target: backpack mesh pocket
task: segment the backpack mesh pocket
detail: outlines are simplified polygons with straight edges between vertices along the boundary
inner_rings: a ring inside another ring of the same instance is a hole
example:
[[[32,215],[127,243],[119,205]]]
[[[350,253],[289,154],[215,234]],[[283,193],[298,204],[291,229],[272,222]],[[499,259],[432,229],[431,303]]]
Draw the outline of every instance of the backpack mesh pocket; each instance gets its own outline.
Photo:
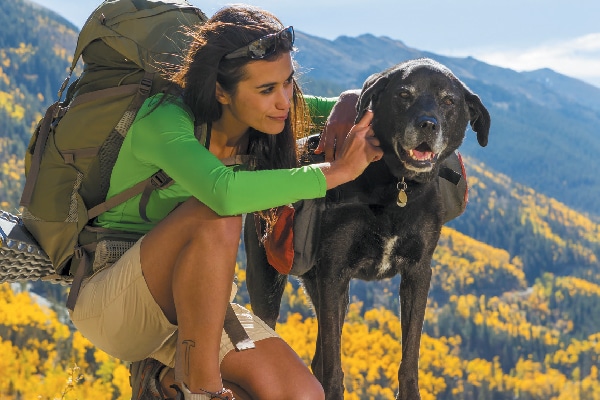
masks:
[[[93,271],[96,272],[109,266],[110,266],[120,259],[122,255],[136,243],[135,241],[120,241],[104,240],[99,242],[96,248],[93,265]]]

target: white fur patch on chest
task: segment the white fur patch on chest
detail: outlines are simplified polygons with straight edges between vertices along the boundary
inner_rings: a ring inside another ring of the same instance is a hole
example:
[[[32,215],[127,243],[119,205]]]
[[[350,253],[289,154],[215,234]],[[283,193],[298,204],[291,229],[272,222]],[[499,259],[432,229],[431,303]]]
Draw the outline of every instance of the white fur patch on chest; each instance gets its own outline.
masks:
[[[392,253],[395,246],[398,240],[398,236],[393,236],[385,240],[383,247],[383,252],[380,264],[377,268],[377,274],[381,276],[385,274],[392,268],[391,259]]]

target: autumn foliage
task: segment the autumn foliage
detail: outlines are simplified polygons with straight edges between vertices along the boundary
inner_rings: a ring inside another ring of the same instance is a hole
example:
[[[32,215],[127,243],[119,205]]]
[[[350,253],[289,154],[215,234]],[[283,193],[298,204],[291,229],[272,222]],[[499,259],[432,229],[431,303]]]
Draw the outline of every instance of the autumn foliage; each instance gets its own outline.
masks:
[[[125,365],[93,347],[90,343],[64,321],[60,321],[56,312],[47,306],[41,305],[27,292],[14,291],[8,284],[1,284],[0,289],[0,369],[2,373],[0,379],[0,399],[106,399],[129,398],[131,393],[129,386],[129,371]]]
[[[444,305],[429,304],[421,347],[420,380],[422,400],[445,399],[546,399],[563,400],[600,398],[600,333],[596,330],[600,323],[595,319],[583,330],[568,316],[580,313],[567,311],[581,303],[581,313],[585,313],[585,304],[597,308],[600,298],[600,286],[576,278],[558,277],[548,274],[527,290],[505,293],[500,296],[452,295]],[[128,365],[96,349],[53,310],[35,301],[35,296],[3,284],[0,288],[0,369],[3,373],[0,379],[0,399],[130,399]],[[397,377],[398,364],[401,359],[400,323],[397,311],[381,307],[364,310],[361,302],[353,302],[350,306],[343,332],[342,359],[345,375],[346,399],[393,399],[398,388]],[[312,317],[303,292],[288,284],[285,297],[294,303],[298,312],[288,312],[276,329],[309,366],[314,351],[317,329],[316,319]],[[244,271],[238,269],[238,280],[243,283]],[[510,271],[510,260],[505,258]]]

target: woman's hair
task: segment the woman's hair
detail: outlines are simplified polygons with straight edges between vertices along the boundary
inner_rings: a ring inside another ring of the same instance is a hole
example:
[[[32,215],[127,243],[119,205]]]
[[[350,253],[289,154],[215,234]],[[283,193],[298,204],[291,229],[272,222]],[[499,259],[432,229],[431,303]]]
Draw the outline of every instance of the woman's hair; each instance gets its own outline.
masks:
[[[192,41],[182,67],[171,80],[183,89],[183,100],[194,114],[197,124],[210,123],[221,118],[223,108],[216,98],[216,83],[219,83],[223,90],[233,95],[239,82],[244,79],[246,71],[245,66],[254,60],[247,57],[241,57],[228,59],[224,56],[264,36],[281,31],[285,27],[273,14],[253,6],[245,5],[231,5],[223,8],[205,23],[190,32]],[[249,155],[256,157],[256,168],[263,169],[289,168],[297,166],[298,160],[295,142],[297,138],[305,136],[310,128],[307,109],[297,82],[293,80],[293,98],[289,117],[282,132],[276,135],[269,135],[250,128],[249,137]],[[291,43],[280,41],[275,52],[263,59],[270,62],[293,50]]]

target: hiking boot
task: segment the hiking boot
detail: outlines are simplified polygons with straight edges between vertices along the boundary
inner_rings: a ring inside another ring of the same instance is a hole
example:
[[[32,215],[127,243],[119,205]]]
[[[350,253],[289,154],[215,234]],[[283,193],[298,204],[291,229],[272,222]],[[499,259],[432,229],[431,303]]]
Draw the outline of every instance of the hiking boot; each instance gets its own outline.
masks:
[[[130,382],[132,389],[132,400],[162,400],[167,399],[162,390],[159,379],[159,375],[162,369],[166,366],[153,358],[147,358],[143,360],[131,363],[130,368]]]

